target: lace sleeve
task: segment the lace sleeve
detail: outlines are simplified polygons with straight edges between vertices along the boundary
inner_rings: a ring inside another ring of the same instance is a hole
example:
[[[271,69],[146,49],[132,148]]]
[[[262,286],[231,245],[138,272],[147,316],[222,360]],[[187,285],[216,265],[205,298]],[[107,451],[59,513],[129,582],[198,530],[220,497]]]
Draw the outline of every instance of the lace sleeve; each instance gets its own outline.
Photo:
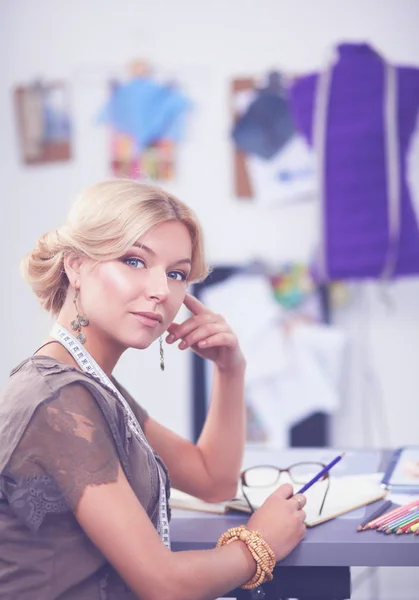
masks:
[[[68,507],[74,511],[86,486],[103,484],[116,481],[117,477],[119,461],[114,441],[105,417],[90,392],[81,383],[73,383],[64,387],[60,392],[59,396],[40,405],[35,412],[20,442],[10,460],[6,470],[15,482],[41,480],[53,479]]]
[[[147,411],[139,404],[134,399],[128,391],[114,378],[111,379],[117,388],[127,401],[131,408],[140,425],[142,430],[145,431],[145,423],[149,416]]]

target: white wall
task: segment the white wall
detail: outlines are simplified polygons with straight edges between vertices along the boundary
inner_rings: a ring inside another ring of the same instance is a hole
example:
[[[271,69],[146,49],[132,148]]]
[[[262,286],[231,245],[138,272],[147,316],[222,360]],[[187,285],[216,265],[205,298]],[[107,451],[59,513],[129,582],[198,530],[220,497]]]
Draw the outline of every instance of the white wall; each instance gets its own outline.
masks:
[[[235,202],[232,193],[228,98],[228,79],[233,75],[260,74],[272,66],[299,73],[321,67],[332,45],[343,40],[368,40],[394,62],[419,65],[419,45],[417,33],[419,2],[413,0],[356,0],[340,2],[333,0],[222,0],[36,0],[0,0],[0,172],[2,184],[0,235],[2,293],[0,318],[3,341],[0,350],[0,381],[4,381],[10,368],[38,346],[48,330],[48,322],[18,274],[18,261],[43,231],[61,225],[73,195],[84,185],[107,176],[107,131],[93,124],[94,116],[106,97],[107,76],[134,57],[146,57],[158,68],[171,69],[184,80],[196,106],[188,138],[181,151],[178,182],[171,189],[195,208],[202,219],[207,236],[210,258],[216,262],[235,262],[257,257],[306,259],[316,234],[314,204],[263,213],[250,204]],[[371,291],[370,308],[371,359],[382,383],[384,403],[391,420],[391,443],[417,442],[419,370],[416,365],[419,343],[419,282],[398,283],[392,292],[397,310],[391,317],[385,313]],[[74,117],[74,160],[69,163],[25,169],[19,162],[11,95],[11,86],[31,81],[35,77],[58,78],[71,82]],[[189,435],[188,355],[171,348],[166,351],[167,370],[161,375],[158,366],[158,351],[156,346],[144,352],[127,354],[118,368],[118,374],[154,417],[182,434]],[[374,442],[370,433],[362,431],[363,399],[360,378],[356,375],[336,422],[335,437],[337,444]],[[347,322],[350,333],[360,326],[356,305],[351,314],[339,315],[338,320]],[[360,354],[348,368],[351,373],[359,373]],[[414,419],[401,416],[409,411]]]

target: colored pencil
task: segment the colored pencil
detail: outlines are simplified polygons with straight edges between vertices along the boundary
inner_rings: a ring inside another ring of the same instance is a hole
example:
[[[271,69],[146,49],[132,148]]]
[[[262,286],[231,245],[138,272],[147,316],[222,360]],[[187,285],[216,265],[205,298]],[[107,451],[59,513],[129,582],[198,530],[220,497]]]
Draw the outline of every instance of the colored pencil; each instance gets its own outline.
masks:
[[[308,482],[296,493],[300,494],[303,493],[307,490],[324,475],[337,463],[342,459],[345,453],[343,452],[335,458],[320,471]]]
[[[417,509],[410,508],[409,511],[390,522],[382,526],[377,529],[379,531],[383,531],[391,528],[396,527],[408,520],[414,515],[416,514],[417,510]]]
[[[419,506],[419,499],[398,507],[394,509],[378,519],[374,525],[379,526],[388,520],[392,520],[398,515],[408,511],[410,508],[414,507]]]
[[[412,518],[412,515],[414,515],[419,512],[419,506],[417,507],[411,507],[409,510],[402,514],[386,526],[392,526],[398,521],[404,520]]]
[[[392,524],[397,522],[397,520],[398,520],[409,514],[413,512],[419,508],[419,506],[412,506],[408,507],[406,506],[402,511],[401,509],[399,513],[394,516],[388,519],[386,519],[381,523],[380,524],[377,529],[379,530],[383,529]]]
[[[367,528],[371,528],[378,527],[390,521],[395,519],[398,515],[402,514],[408,511],[410,507],[419,506],[419,499],[412,502],[402,506],[395,508],[381,517],[378,518],[368,524]]]
[[[391,526],[388,527],[384,530],[387,534],[396,532],[398,528],[403,526],[408,523],[412,523],[415,519],[419,517],[419,511],[415,511],[417,512],[413,512],[408,516],[396,523]]]
[[[362,531],[368,527],[373,521],[377,519],[392,506],[392,503],[389,499],[380,505],[376,510],[369,514],[367,518],[366,518],[358,525],[357,530]]]
[[[419,523],[417,524],[416,524],[411,527],[411,531],[414,533],[419,532]]]
[[[419,523],[419,517],[416,517],[414,520],[400,527],[396,530],[396,534],[408,533],[411,531],[411,527],[418,523]]]

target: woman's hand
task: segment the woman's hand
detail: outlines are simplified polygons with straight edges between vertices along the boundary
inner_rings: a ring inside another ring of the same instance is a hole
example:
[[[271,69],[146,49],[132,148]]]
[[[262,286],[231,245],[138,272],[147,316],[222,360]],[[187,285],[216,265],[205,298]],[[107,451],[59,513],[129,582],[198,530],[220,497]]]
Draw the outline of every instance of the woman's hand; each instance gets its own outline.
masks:
[[[304,537],[306,528],[304,524],[305,517],[305,513],[302,509],[307,501],[303,494],[293,495],[293,487],[289,484],[285,484],[281,486],[266,499],[262,506],[251,516],[246,526],[250,530],[255,530],[259,532],[274,552],[277,561],[281,560],[287,556]]]
[[[169,335],[165,338],[169,344],[181,340],[179,347],[182,350],[190,348],[200,356],[214,362],[221,371],[232,371],[244,367],[245,361],[236,336],[222,316],[208,310],[197,298],[187,293],[183,304],[194,314],[181,324],[172,323],[168,329]]]

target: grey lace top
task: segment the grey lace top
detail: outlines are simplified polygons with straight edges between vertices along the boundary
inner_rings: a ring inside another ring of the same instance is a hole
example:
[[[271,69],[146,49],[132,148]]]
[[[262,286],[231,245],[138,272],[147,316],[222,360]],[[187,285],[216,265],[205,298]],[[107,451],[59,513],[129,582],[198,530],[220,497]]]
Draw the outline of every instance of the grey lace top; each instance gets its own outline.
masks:
[[[3,600],[133,600],[134,595],[80,527],[73,513],[87,485],[97,485],[116,481],[119,463],[137,496],[155,527],[157,523],[159,490],[157,468],[143,444],[131,435],[125,424],[123,409],[115,394],[91,376],[50,357],[36,355],[25,361],[13,370],[5,389],[0,396],[0,596]],[[143,430],[147,414],[118,382],[113,381],[129,403]],[[154,455],[163,467],[169,498],[169,477],[161,459]]]

